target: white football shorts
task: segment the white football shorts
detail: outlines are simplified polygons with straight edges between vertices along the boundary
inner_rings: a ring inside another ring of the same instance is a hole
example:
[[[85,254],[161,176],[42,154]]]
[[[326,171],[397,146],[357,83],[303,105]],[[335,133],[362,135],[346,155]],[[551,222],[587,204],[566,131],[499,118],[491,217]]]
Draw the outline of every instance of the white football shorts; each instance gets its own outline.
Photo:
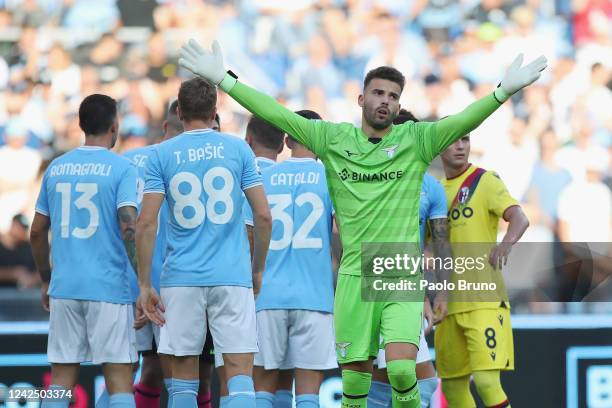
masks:
[[[275,369],[299,369],[322,370],[337,368],[335,349],[335,343],[333,314],[316,311],[279,309],[277,310],[262,310],[257,313],[258,342],[260,350],[255,356],[254,365],[261,366],[268,370]]]
[[[50,363],[79,363],[91,361],[95,364],[112,363],[133,363],[138,361],[138,355],[136,347],[136,335],[133,327],[134,319],[133,305],[68,299],[50,298],[50,313],[48,347],[48,359]]]
[[[252,288],[237,286],[214,286],[212,287],[161,287],[161,294],[162,301],[165,307],[165,317],[166,323],[160,328],[160,341],[158,349],[158,353],[180,356],[199,356],[202,352],[206,336],[207,321],[213,338],[214,350],[223,353],[253,353],[258,352],[256,328],[255,303]]]

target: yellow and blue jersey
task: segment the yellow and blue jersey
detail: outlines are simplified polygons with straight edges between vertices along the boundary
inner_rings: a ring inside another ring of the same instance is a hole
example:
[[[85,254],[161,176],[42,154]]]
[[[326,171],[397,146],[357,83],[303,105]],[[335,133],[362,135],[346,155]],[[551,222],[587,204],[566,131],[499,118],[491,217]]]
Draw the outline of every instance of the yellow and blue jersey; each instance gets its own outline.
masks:
[[[482,256],[487,255],[480,252],[484,249],[490,250],[497,241],[499,219],[503,217],[505,210],[519,203],[509,193],[505,185],[496,173],[489,171],[483,171],[471,165],[465,172],[455,178],[440,180],[445,191],[448,204],[449,236],[455,258],[462,256]],[[501,301],[508,301],[500,270],[493,269],[486,258],[483,270],[464,275],[452,274],[455,282],[459,277],[472,281],[494,282],[498,285],[497,292]],[[474,291],[469,297],[468,301],[450,301],[448,307],[449,314],[479,309],[498,308],[500,301],[482,301],[478,299],[478,293]],[[479,180],[469,186],[464,186],[464,181],[470,176]],[[490,294],[487,300],[491,300]],[[483,173],[478,175],[474,172]]]

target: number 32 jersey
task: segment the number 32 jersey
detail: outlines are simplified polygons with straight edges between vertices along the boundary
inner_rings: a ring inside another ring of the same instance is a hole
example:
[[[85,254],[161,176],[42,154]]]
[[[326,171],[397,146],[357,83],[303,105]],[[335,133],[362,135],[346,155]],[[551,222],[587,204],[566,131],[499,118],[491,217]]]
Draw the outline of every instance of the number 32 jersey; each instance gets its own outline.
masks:
[[[184,286],[215,286],[228,285],[252,287],[251,266],[248,241],[241,211],[244,201],[243,191],[262,184],[261,178],[256,169],[254,154],[243,140],[208,129],[200,129],[187,132],[154,146],[147,165],[144,193],[163,193],[169,209],[166,243],[167,250],[161,277],[161,287]]]
[[[272,234],[261,291],[256,300],[257,311],[267,309],[298,309],[332,313],[333,309],[333,277],[331,259],[331,237],[333,209],[327,186],[324,166],[313,159],[305,158],[290,158],[281,163],[267,168],[261,173],[273,220]]]
[[[130,266],[118,223],[117,209],[124,206],[137,207],[137,195],[136,191],[137,169],[129,160],[101,147],[82,146],[67,153],[54,160],[45,172],[36,206],[37,212],[50,218],[51,230],[52,277],[49,289],[49,296],[56,298],[98,301],[126,304],[135,302],[130,286],[135,285],[136,277]]]

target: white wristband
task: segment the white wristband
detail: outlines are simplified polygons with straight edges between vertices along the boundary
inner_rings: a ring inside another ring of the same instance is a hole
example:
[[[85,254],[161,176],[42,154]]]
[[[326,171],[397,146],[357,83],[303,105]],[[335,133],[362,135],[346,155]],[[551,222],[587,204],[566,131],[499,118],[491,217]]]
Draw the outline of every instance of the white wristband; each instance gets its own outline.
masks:
[[[224,92],[229,93],[232,88],[233,88],[237,81],[237,79],[228,73],[226,73],[223,79],[218,85]]]
[[[506,92],[501,86],[500,86],[495,89],[493,94],[495,98],[498,102],[503,103],[510,98],[511,95]]]

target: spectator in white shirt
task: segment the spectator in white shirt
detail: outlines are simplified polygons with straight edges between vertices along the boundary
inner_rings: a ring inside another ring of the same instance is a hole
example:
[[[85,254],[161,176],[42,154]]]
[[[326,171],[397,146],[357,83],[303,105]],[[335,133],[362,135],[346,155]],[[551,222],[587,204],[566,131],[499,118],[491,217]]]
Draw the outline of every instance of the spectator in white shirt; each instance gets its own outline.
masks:
[[[9,121],[5,130],[5,139],[6,145],[0,147],[0,232],[5,232],[10,225],[13,216],[21,212],[28,203],[30,187],[35,180],[42,160],[38,151],[26,146],[27,136],[27,128],[22,118],[16,118]]]
[[[612,228],[612,198],[610,190],[602,181],[604,174],[608,168],[608,158],[600,155],[590,154],[585,155],[586,166],[586,178],[582,180],[575,180],[566,187],[559,198],[558,216],[560,223],[560,236],[562,242],[600,242],[609,243],[612,238],[611,232]]]

